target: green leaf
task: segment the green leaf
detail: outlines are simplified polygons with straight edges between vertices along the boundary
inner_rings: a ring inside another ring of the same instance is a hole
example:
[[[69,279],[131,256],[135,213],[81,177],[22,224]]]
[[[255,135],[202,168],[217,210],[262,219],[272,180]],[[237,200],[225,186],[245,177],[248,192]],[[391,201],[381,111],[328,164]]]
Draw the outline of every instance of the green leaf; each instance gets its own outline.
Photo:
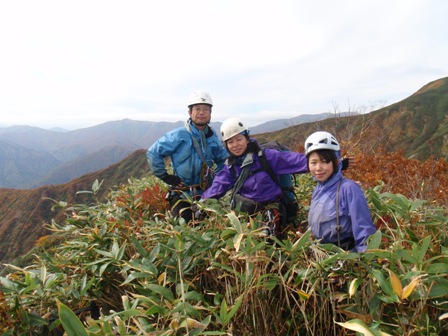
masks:
[[[294,252],[302,250],[307,243],[309,242],[309,238],[311,233],[311,229],[308,229],[294,244],[292,247],[291,251]]]
[[[423,239],[419,255],[418,256],[418,262],[421,263],[424,259],[427,251],[431,242],[431,235],[428,235]]]
[[[381,244],[382,237],[382,233],[381,230],[377,230],[375,233],[368,238],[368,249],[379,249],[379,248]]]
[[[349,291],[348,289],[349,295],[351,298],[354,295],[362,281],[362,279],[358,278],[356,278],[352,280],[349,286]]]
[[[448,296],[448,287],[446,283],[440,283],[440,282],[433,285],[432,286],[430,291],[428,295],[428,298],[431,299],[446,297]],[[439,281],[441,280],[443,279],[439,279]]]
[[[0,285],[1,283],[0,289],[4,292],[14,291],[17,290],[18,286],[16,283],[4,277],[0,277]]]
[[[157,275],[158,274],[158,270],[156,266],[148,259],[144,258],[142,259],[133,260],[127,263],[128,266],[138,271],[151,274],[153,275]]]
[[[29,314],[28,312],[29,321],[30,322],[28,322],[30,326],[36,326],[47,325],[48,322],[44,319],[41,317],[34,314]]]
[[[410,251],[401,249],[397,250],[396,249],[396,254],[397,254],[401,257],[407,261],[412,264],[417,264],[418,262],[417,258],[410,253]]]
[[[96,195],[98,192],[101,186],[104,181],[104,180],[99,183],[99,182],[97,179],[93,182],[92,187],[92,192]]]
[[[243,238],[244,238],[245,235],[243,234],[238,234],[236,236],[235,234],[233,241],[235,250],[237,253],[240,249],[240,246]]]
[[[393,291],[392,287],[390,282],[386,280],[386,279],[381,271],[373,268],[372,272],[380,287],[383,291],[386,294],[395,302],[399,302],[398,297]]]
[[[442,275],[444,274],[448,274],[448,262],[444,262],[446,263],[432,263],[427,266],[424,271],[429,274],[434,275],[438,274]]]
[[[126,310],[112,314],[111,316],[119,316],[124,317],[125,320],[129,319],[130,317],[139,316],[145,316],[143,312],[141,310],[137,309],[128,309]]]
[[[99,250],[98,249],[94,249],[95,253],[96,251],[97,253],[109,258],[113,258],[113,254],[111,252]],[[93,264],[92,262],[91,264]]]
[[[114,319],[118,327],[119,333],[119,335],[126,335],[127,333],[126,327],[124,321],[119,317],[117,317]]]
[[[124,280],[123,285],[127,284],[133,281],[133,280],[142,278],[147,279],[153,279],[154,277],[154,275],[150,273],[142,272],[131,272],[133,273],[129,274],[125,281]]]
[[[185,293],[184,298],[188,301],[194,301],[199,302],[203,300],[204,298],[202,294],[195,291],[192,291]]]
[[[242,226],[239,220],[233,212],[232,213],[228,213],[226,216],[229,218],[232,225],[234,227],[238,234],[242,234],[243,232]]]
[[[88,336],[87,330],[84,327],[82,323],[74,313],[65,305],[60,302],[57,302],[59,318],[64,329],[67,335],[68,336]]]
[[[221,303],[220,311],[219,316],[221,320],[221,324],[222,323],[224,327],[225,326],[228,320],[227,317],[227,303],[225,299],[223,299]]]
[[[201,315],[200,310],[196,307],[187,302],[178,301],[176,305],[172,311],[170,312],[176,315],[178,315],[174,313],[180,313],[187,316],[191,316],[197,318],[197,319],[201,317]]]
[[[225,324],[227,324],[233,317],[236,313],[240,307],[243,299],[243,295],[240,295],[235,302],[235,303],[228,314],[226,315],[226,319]]]
[[[97,278],[93,277],[86,283],[87,276],[85,275],[82,280],[81,291],[81,296],[85,296],[87,292],[91,287],[92,285],[96,280],[96,279]]]
[[[174,300],[174,296],[172,292],[168,289],[162,286],[161,286],[154,284],[146,284],[144,287],[151,290],[152,292],[156,293],[169,300],[172,301]]]
[[[265,289],[271,290],[275,288],[278,284],[279,283],[279,279],[278,275],[269,273],[267,274],[265,274],[259,277],[257,281],[257,286],[261,286],[263,285],[267,288]]]
[[[378,331],[370,328],[362,321],[358,319],[353,319],[344,323],[340,322],[335,322],[344,328],[361,333],[365,336],[378,336],[385,335],[385,334]]]
[[[149,252],[144,249],[139,239],[134,236],[131,236],[131,240],[133,244],[133,245],[139,254],[143,257],[149,257]]]
[[[110,262],[104,264],[100,267],[99,274],[101,276],[103,274],[106,269],[110,264]]]

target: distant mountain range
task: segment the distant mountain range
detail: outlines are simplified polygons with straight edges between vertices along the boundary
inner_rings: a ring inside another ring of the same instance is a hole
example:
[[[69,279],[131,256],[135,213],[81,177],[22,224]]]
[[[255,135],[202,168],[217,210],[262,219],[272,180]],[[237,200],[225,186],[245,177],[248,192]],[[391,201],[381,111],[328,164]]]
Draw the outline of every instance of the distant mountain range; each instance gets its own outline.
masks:
[[[82,130],[73,131],[61,134],[30,127],[21,127],[0,129],[0,162],[0,167],[5,181],[15,178],[19,181],[20,175],[29,176],[28,183],[32,183],[34,171],[38,169],[46,170],[48,181],[53,173],[54,179],[60,181],[82,172],[85,164],[95,172],[72,179],[68,182],[54,185],[46,185],[29,190],[9,189],[0,189],[0,262],[8,262],[29,251],[40,237],[51,233],[42,225],[53,220],[62,220],[65,213],[52,210],[53,200],[62,200],[72,204],[87,203],[91,201],[83,199],[90,194],[77,194],[77,191],[90,190],[94,180],[104,181],[97,198],[101,200],[109,191],[132,177],[139,178],[150,174],[146,160],[146,148],[162,134],[175,127],[180,126],[184,123],[155,123],[124,120],[104,124]],[[402,151],[406,156],[424,160],[431,156],[448,160],[448,77],[429,83],[406,99],[371,113],[344,117],[339,115],[319,121],[303,123],[268,133],[264,133],[251,128],[257,140],[279,140],[294,150],[303,150],[303,143],[307,136],[317,130],[327,130],[334,133],[350,154],[360,150],[367,153],[376,153],[381,146],[390,151]],[[122,160],[103,169],[94,167],[119,159],[127,150],[133,152]],[[19,159],[6,161],[6,154]],[[41,148],[49,148],[47,153]],[[216,124],[212,127],[220,128]]]
[[[107,122],[96,126],[71,131],[49,130],[28,126],[16,126],[0,128],[0,188],[32,189],[45,185],[61,184],[88,173],[102,169],[118,162],[136,150],[149,148],[155,141],[168,131],[182,126],[185,122],[160,122],[138,121],[126,119],[124,120]],[[289,119],[273,120],[251,128],[252,134],[274,131],[302,123],[320,120],[332,117],[335,114],[327,113],[315,115],[304,115]],[[218,131],[222,122],[212,122],[211,126]]]

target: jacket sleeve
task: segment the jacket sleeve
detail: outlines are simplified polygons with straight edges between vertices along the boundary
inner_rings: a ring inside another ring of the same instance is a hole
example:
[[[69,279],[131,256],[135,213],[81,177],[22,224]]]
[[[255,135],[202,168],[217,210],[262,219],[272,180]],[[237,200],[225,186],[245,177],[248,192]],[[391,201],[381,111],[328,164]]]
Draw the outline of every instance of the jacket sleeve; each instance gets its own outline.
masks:
[[[176,139],[176,134],[172,132],[169,132],[157,141],[148,149],[147,154],[147,158],[149,165],[150,169],[156,177],[161,177],[167,174],[167,172],[164,159],[172,155],[176,150],[180,143],[179,139]]]
[[[211,186],[203,192],[202,197],[204,199],[211,198],[218,199],[222,197],[234,186],[235,182],[230,172],[229,168],[226,164],[223,169],[216,175]]]
[[[223,171],[221,170],[225,167],[225,163],[228,156],[228,152],[227,151],[223,146],[223,145],[219,143],[218,145],[217,152],[214,162],[216,164],[216,168],[215,171],[218,172]]]
[[[302,153],[296,152],[280,151],[273,149],[266,149],[265,151],[266,157],[274,172],[279,175],[284,174],[300,174],[308,172],[307,161],[306,156]]]
[[[220,140],[219,139],[215,132],[213,130],[213,162],[216,166],[215,171],[215,173],[217,173],[223,169],[225,165],[226,159],[227,159],[229,155],[227,151]]]
[[[348,214],[351,220],[352,231],[355,242],[355,247],[357,252],[362,252],[366,250],[366,241],[368,237],[376,232],[376,228],[373,223],[371,217],[366,198],[361,188],[352,180],[347,180],[350,182],[345,184],[344,189],[340,188],[344,195],[345,201],[347,202]]]

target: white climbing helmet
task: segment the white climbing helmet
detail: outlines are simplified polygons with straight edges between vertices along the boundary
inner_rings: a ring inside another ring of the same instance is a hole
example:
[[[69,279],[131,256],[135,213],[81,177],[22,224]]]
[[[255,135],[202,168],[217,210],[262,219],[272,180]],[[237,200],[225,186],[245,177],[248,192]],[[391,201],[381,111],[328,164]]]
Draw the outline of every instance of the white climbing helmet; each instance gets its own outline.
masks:
[[[196,104],[207,104],[211,106],[213,106],[213,103],[210,94],[206,92],[197,90],[198,91],[195,91],[190,95],[188,103],[188,107],[189,107]]]
[[[236,135],[245,131],[248,132],[249,130],[243,123],[240,119],[236,118],[230,118],[226,120],[225,120],[221,126],[220,131],[221,129],[222,140],[225,141]]]
[[[327,132],[323,131],[319,131],[312,134],[306,139],[304,147],[306,156],[308,156],[311,152],[322,149],[327,149],[335,151],[340,151],[340,146],[336,138],[331,134]]]

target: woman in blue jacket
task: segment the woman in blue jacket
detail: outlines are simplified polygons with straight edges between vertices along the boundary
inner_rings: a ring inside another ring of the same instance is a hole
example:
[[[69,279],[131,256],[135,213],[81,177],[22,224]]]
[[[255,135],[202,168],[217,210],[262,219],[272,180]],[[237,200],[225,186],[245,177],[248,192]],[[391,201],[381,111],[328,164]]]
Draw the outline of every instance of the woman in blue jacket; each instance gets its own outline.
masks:
[[[318,183],[313,192],[308,217],[308,224],[316,238],[320,239],[322,243],[332,243],[346,250],[361,252],[367,248],[366,241],[369,236],[375,233],[376,229],[372,221],[366,199],[362,190],[358,184],[352,180],[343,177],[341,170],[340,146],[336,138],[329,133],[320,131],[311,134],[305,142],[305,152],[308,162],[309,171]]]

